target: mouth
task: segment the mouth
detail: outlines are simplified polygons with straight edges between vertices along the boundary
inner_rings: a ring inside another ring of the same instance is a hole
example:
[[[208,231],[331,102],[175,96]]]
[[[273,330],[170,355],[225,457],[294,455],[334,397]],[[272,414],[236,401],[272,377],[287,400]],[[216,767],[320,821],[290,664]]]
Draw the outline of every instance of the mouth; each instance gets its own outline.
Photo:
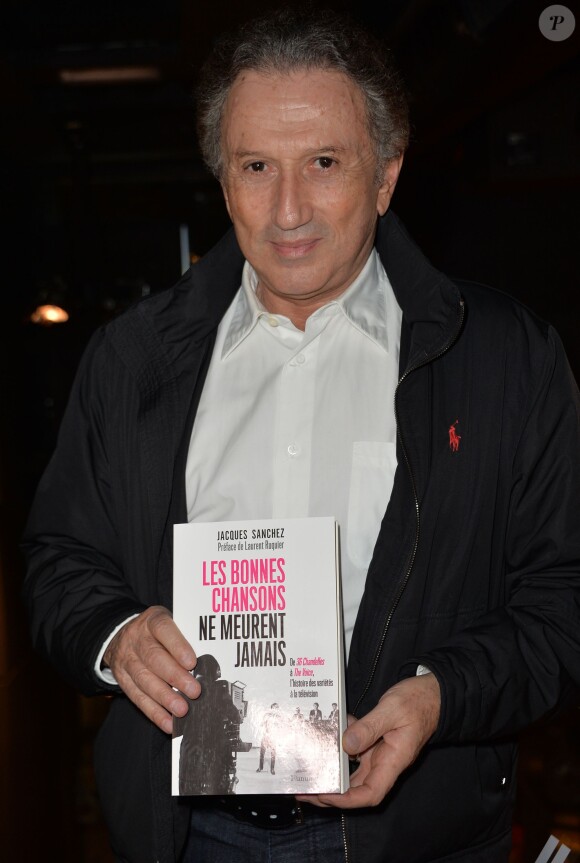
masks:
[[[272,241],[271,245],[278,256],[288,259],[299,259],[308,255],[319,243],[319,238],[309,240],[302,240],[282,242],[278,242]]]

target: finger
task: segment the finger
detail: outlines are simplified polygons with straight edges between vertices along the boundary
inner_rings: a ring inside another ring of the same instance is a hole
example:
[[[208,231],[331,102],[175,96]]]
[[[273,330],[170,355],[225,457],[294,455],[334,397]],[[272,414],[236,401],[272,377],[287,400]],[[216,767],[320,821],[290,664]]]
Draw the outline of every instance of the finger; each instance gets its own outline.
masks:
[[[394,785],[398,777],[414,759],[415,752],[412,736],[403,731],[393,733],[395,739],[391,742],[380,741],[361,756],[358,769],[350,776],[350,789],[342,795],[319,795],[321,802],[345,809],[378,805]]]
[[[320,808],[332,808],[331,804],[322,802],[321,795],[296,795],[295,798],[298,802],[302,802],[311,804]]]
[[[376,806],[383,800],[394,784],[399,772],[395,770],[376,770],[365,771],[363,775],[352,774],[350,787],[344,794],[318,795],[321,803],[343,809],[351,809]]]
[[[343,748],[350,756],[356,756],[371,748],[389,729],[388,716],[388,711],[380,704],[362,718],[351,723],[343,734]]]
[[[148,625],[152,636],[163,645],[170,654],[185,670],[189,671],[194,668],[197,660],[195,652],[192,647],[176,625],[169,611],[161,606],[158,611],[150,616],[148,620]]]
[[[130,621],[117,633],[107,649],[106,658],[118,684],[132,701],[159,727],[170,733],[172,724],[171,715],[182,716],[187,712],[188,704],[175,689],[179,689],[191,698],[198,697],[200,690],[199,683],[177,661],[156,637],[157,633],[166,634],[176,628],[168,611],[160,607],[153,607]]]
[[[119,672],[118,682],[125,693],[136,706],[141,710],[159,727],[168,733],[172,732],[172,716],[180,717],[185,715],[189,708],[189,704],[178,691],[148,669],[134,660]],[[197,698],[201,690],[199,683],[188,674],[182,671],[188,677],[193,689],[192,698]]]
[[[419,749],[426,742],[436,729],[439,720],[441,697],[438,683],[433,673],[423,675],[405,679],[396,684],[383,695],[376,707],[359,720],[349,725],[343,736],[343,747],[348,754],[355,755],[365,751],[382,737],[396,730],[414,726]]]
[[[158,696],[158,700],[149,696],[145,691],[135,684],[129,675],[123,674],[122,688],[126,695],[156,726],[166,733],[171,734],[173,729],[173,715],[180,716],[187,712],[188,707],[184,699],[167,687],[169,693],[173,692],[173,697],[168,696],[165,701],[163,694]]]
[[[167,650],[164,645],[151,635],[140,636],[134,651],[125,653],[123,659],[124,670],[128,672],[136,684],[148,694],[157,697],[151,686],[158,690],[155,679],[160,679],[163,683],[181,691],[190,698],[196,698],[200,691],[200,686],[197,680],[187,671],[177,661]]]
[[[167,609],[159,606],[150,608],[127,623],[112,639],[105,653],[105,661],[111,669],[117,681],[122,686],[122,673],[127,670],[138,686],[137,676],[145,669],[150,670],[165,682],[182,691],[188,696],[194,698],[199,694],[199,686],[186,669],[195,665],[196,661],[195,653],[175,625]],[[185,668],[168,650],[163,640],[179,652],[179,646],[185,646],[182,659],[186,664]]]
[[[376,706],[363,717],[350,722],[343,736],[343,747],[349,755],[356,756],[368,750],[387,733],[396,727],[400,718],[396,713],[397,704],[393,704],[394,698],[387,695],[382,698]]]
[[[195,698],[199,696],[201,689],[199,682],[183,669],[165,652],[163,648],[158,649],[164,652],[157,661],[153,661],[150,653],[146,663],[138,657],[127,658],[122,670],[123,674],[128,676],[136,687],[145,694],[164,706],[168,710],[172,712],[178,711],[175,715],[184,715],[187,702],[182,698],[181,693],[190,698]],[[118,680],[121,686],[123,681]]]
[[[350,784],[351,793],[349,800],[354,805],[377,805],[391,789],[399,776],[413,760],[407,744],[403,742],[391,745],[380,740],[370,752],[364,754],[361,758],[358,769],[352,774]]]
[[[352,809],[364,808],[377,806],[384,798],[385,794],[383,794],[379,788],[375,789],[366,785],[362,785],[350,789],[343,794],[329,795],[320,795],[321,802],[326,803],[335,808],[347,810]]]

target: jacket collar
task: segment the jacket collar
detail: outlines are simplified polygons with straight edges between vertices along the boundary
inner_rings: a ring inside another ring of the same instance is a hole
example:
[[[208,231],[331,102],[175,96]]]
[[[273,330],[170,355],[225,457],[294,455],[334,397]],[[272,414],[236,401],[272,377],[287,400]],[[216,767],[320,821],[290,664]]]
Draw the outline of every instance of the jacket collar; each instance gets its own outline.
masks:
[[[412,240],[395,214],[390,211],[380,219],[377,229],[376,245],[403,314],[403,326],[409,328],[411,333],[411,342],[405,366],[410,368],[438,355],[455,336],[460,316],[460,293],[452,281],[439,271],[435,269]]]

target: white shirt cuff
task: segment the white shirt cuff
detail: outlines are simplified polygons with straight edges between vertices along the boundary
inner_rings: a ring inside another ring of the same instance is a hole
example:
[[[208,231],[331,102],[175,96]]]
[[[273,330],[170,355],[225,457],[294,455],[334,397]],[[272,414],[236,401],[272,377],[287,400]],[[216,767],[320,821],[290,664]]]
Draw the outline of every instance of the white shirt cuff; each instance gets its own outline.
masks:
[[[101,665],[105,651],[113,638],[120,629],[127,623],[139,615],[137,613],[132,615],[117,625],[104,642],[96,660],[94,669],[97,677],[107,684],[118,685],[116,680],[112,672],[109,668],[101,668]]]
[[[418,676],[426,674],[431,673],[431,670],[427,667],[423,665],[418,665],[416,672],[416,676]]]

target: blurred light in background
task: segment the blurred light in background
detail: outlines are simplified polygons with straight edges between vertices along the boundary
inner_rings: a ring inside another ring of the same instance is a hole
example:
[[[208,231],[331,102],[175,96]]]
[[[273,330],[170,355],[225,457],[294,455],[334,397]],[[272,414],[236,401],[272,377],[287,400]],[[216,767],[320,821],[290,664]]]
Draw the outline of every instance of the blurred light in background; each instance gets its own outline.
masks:
[[[29,320],[33,323],[48,326],[55,324],[64,323],[69,320],[69,314],[65,309],[57,305],[47,304],[37,306],[31,315]]]

